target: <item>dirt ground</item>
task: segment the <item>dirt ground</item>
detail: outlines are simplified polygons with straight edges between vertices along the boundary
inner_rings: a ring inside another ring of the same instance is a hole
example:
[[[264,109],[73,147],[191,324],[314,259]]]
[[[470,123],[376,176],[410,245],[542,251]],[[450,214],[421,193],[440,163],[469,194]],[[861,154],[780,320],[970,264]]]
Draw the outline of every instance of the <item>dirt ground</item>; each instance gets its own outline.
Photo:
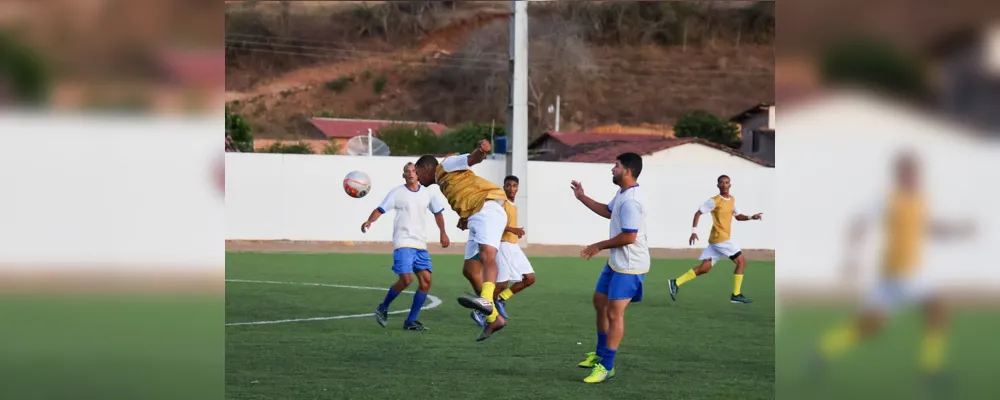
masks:
[[[388,242],[327,242],[305,241],[226,241],[226,252],[253,252],[276,253],[286,252],[315,253],[387,253],[392,252],[392,245]],[[530,245],[523,249],[528,256],[562,256],[567,257],[578,256],[583,246]],[[652,256],[656,258],[673,259],[690,259],[697,258],[701,253],[702,249],[669,249],[657,248],[651,250]],[[774,261],[774,250],[742,250],[747,259],[753,261]],[[442,249],[439,245],[431,244],[430,249],[433,253],[454,254],[461,254],[464,249],[464,242],[452,244],[449,248]]]

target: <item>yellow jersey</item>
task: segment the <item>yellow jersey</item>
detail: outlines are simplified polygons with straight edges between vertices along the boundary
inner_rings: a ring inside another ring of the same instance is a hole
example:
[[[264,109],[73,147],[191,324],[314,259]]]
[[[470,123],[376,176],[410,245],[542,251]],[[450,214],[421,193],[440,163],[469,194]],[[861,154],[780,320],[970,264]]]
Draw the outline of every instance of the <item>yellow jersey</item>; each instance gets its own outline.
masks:
[[[709,243],[714,244],[721,243],[729,240],[731,236],[731,225],[734,215],[738,215],[735,205],[735,198],[732,196],[725,198],[720,195],[716,195],[703,204],[699,210],[703,213],[711,213],[712,219],[712,229],[709,238]]]
[[[462,218],[467,218],[481,210],[487,200],[506,201],[506,195],[501,187],[477,175],[469,169],[454,170],[450,172],[446,170],[443,162],[436,168],[436,179],[441,191],[454,211]]]
[[[885,236],[883,260],[883,273],[892,276],[906,275],[912,273],[922,262],[922,250],[928,229],[926,205],[923,196],[917,193],[906,193],[898,190],[889,199],[885,206],[884,220],[885,228]]]
[[[516,205],[512,202],[508,200],[504,204],[504,209],[506,212],[508,217],[506,227],[517,227],[517,209]],[[517,244],[519,240],[518,236],[510,232],[505,231],[501,239],[502,242],[505,242]]]

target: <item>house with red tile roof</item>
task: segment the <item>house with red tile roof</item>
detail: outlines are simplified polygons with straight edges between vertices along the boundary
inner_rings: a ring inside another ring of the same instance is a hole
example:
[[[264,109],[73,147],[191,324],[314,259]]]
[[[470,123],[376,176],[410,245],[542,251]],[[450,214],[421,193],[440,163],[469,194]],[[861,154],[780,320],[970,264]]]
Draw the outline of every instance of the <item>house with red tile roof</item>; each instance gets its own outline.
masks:
[[[346,147],[347,141],[353,137],[361,135],[367,135],[370,128],[373,134],[383,127],[391,125],[422,125],[426,126],[437,135],[439,136],[449,128],[442,124],[431,122],[399,121],[358,119],[330,118],[321,118],[317,117],[309,120],[312,132],[309,132],[311,137],[327,138],[326,140],[333,140],[338,143],[343,152]]]
[[[700,165],[773,168],[773,163],[746,155],[737,150],[699,138],[666,138],[653,135],[638,135],[571,133],[548,132],[529,144],[529,153],[534,149],[532,160],[545,161],[596,163],[614,164],[616,155],[627,152],[634,152],[643,156],[645,165],[676,165],[695,166]]]

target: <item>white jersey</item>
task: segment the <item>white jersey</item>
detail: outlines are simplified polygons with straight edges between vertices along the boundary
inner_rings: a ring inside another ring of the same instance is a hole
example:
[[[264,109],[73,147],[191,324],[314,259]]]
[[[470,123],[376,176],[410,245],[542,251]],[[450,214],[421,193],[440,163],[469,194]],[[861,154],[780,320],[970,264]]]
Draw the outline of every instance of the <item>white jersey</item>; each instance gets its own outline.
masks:
[[[623,247],[610,249],[610,255],[608,263],[612,270],[620,273],[631,274],[642,274],[648,272],[650,268],[650,257],[647,242],[646,211],[644,207],[643,192],[638,184],[623,191],[619,191],[608,205],[611,214],[609,235],[612,238],[624,232],[636,232],[636,239],[634,243]]]
[[[432,191],[421,186],[415,191],[409,190],[404,184],[391,190],[377,209],[384,214],[391,210],[395,210],[393,237],[394,248],[407,248],[426,249],[427,238],[426,234],[427,216],[427,211],[436,215],[444,211],[444,203],[439,196],[434,195]]]

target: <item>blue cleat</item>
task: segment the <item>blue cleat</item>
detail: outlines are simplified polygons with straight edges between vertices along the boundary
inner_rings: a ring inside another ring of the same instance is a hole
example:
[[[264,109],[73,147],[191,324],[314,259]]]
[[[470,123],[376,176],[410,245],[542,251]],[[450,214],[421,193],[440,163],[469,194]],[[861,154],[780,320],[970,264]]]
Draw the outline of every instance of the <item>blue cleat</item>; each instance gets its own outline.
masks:
[[[496,299],[495,304],[496,308],[499,315],[506,319],[508,318],[508,315],[505,309],[505,300],[500,299]]]
[[[387,326],[387,315],[388,317],[387,309],[380,304],[377,308],[375,314],[375,318],[379,325],[383,327],[383,328]]]
[[[753,301],[747,298],[742,294],[738,294],[740,295],[731,295],[730,303],[743,304],[748,304],[753,302]]]
[[[478,326],[483,327],[485,326],[485,318],[482,314],[477,311],[473,310],[471,313],[471,318],[475,321]]]
[[[668,282],[668,287],[669,293],[673,301],[676,301],[676,297],[679,290],[679,287],[676,282],[676,279],[670,279]]]

